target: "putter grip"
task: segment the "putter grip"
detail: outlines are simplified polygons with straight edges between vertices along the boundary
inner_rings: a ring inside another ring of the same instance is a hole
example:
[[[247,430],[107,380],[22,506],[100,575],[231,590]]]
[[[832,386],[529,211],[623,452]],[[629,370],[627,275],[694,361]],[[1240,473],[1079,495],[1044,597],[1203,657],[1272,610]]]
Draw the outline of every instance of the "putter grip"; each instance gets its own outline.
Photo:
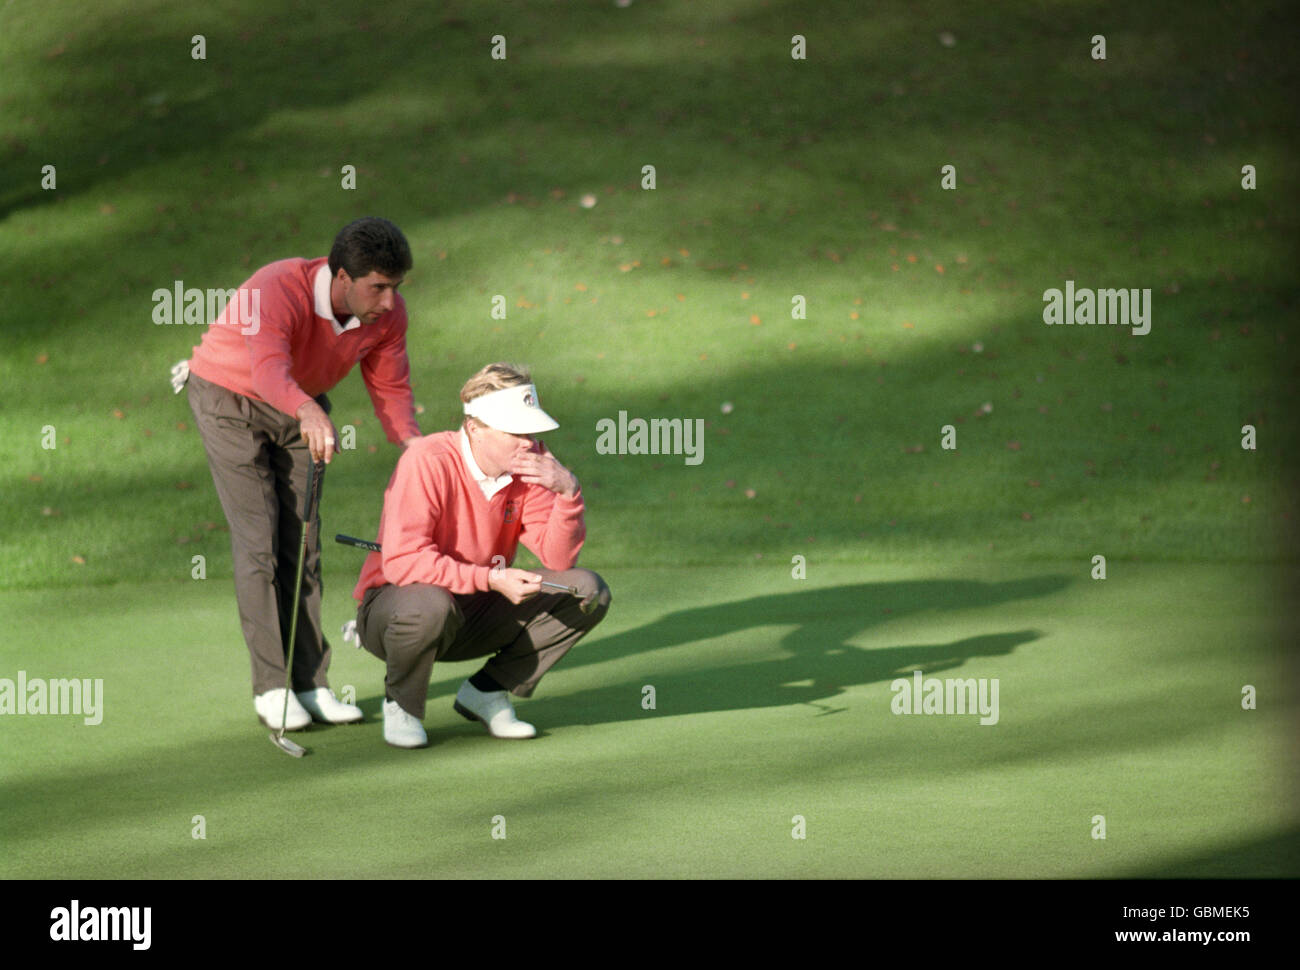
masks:
[[[309,477],[304,502],[303,522],[307,527],[315,520],[319,505],[320,486],[325,466],[324,462],[316,462]]]
[[[336,534],[335,541],[339,543],[364,549],[375,552],[381,552],[382,548],[378,543],[365,540],[342,534]]]

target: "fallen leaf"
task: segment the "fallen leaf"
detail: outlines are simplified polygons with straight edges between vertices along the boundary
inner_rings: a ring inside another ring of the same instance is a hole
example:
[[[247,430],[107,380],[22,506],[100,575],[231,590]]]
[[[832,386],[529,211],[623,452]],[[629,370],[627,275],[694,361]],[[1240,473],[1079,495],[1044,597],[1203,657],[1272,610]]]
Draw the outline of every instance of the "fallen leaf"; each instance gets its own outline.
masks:
[[[81,555],[75,555],[71,557],[71,561],[76,564],[81,565],[85,565],[86,561]]]

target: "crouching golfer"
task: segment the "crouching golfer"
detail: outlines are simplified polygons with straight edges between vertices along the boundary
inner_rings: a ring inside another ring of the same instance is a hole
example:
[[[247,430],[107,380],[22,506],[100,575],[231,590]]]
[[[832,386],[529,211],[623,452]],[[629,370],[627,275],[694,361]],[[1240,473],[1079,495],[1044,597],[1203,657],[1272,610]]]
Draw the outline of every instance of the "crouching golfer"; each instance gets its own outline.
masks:
[[[378,538],[382,550],[368,555],[353,595],[359,602],[356,630],[363,645],[387,664],[383,713],[385,742],[397,747],[414,748],[428,744],[422,721],[434,662],[488,657],[480,670],[460,685],[453,708],[468,719],[482,721],[494,738],[534,738],[537,729],[518,719],[507,694],[530,697],[543,675],[607,614],[611,592],[598,574],[574,567],[585,538],[584,503],[577,478],[531,436],[559,427],[542,409],[528,373],[501,362],[483,368],[466,382],[460,394],[465,416],[461,429],[433,434],[411,444],[401,456],[385,493]],[[521,541],[546,567],[537,571],[510,568]],[[541,586],[543,580],[578,589],[577,596]]]

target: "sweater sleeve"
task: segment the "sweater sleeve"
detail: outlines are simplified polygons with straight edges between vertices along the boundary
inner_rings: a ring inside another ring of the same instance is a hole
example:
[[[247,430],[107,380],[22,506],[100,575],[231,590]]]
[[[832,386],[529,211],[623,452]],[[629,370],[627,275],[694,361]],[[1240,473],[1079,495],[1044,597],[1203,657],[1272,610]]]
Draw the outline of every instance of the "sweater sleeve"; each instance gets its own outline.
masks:
[[[410,370],[406,347],[407,318],[403,302],[398,318],[389,333],[360,362],[361,375],[370,396],[375,413],[390,442],[398,445],[404,440],[421,434],[415,415],[414,403],[410,380]]]
[[[569,499],[540,485],[530,485],[524,498],[519,541],[537,557],[545,568],[558,571],[573,568],[585,541],[584,502],[581,488]]]
[[[255,331],[245,335],[245,341],[250,355],[252,388],[256,395],[284,413],[294,417],[301,406],[312,398],[304,392],[291,375],[292,365],[291,336],[295,317],[292,302],[286,292],[282,278],[272,279],[267,287],[255,277],[247,285],[254,286],[264,285],[259,298],[260,312]]]
[[[432,539],[439,516],[450,511],[451,502],[445,500],[449,483],[445,467],[441,467],[426,449],[408,449],[401,456],[385,494],[383,518],[379,537],[382,547],[382,571],[386,582],[399,586],[421,583],[442,586],[454,594],[489,590],[489,567],[462,562],[442,553]]]

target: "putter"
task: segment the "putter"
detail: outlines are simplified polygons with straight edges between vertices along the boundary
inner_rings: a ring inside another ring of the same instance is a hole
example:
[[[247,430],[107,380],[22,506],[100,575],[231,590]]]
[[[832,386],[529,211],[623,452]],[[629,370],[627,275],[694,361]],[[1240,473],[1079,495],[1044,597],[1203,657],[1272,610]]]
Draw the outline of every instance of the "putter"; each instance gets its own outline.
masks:
[[[292,667],[302,583],[309,531],[316,515],[319,498],[319,484],[324,471],[324,462],[316,462],[308,479],[304,504],[304,510],[294,592],[289,649],[286,664],[285,698],[280,730],[270,733],[270,739],[278,748],[291,756],[301,758],[307,753],[306,749],[292,741],[284,739],[284,726],[286,722],[288,698],[291,687]]]
[[[374,552],[381,552],[383,547],[378,543],[369,541],[337,533],[335,539],[339,543],[364,549]],[[580,596],[578,587],[554,583],[543,580],[539,585],[566,592],[576,597]]]

